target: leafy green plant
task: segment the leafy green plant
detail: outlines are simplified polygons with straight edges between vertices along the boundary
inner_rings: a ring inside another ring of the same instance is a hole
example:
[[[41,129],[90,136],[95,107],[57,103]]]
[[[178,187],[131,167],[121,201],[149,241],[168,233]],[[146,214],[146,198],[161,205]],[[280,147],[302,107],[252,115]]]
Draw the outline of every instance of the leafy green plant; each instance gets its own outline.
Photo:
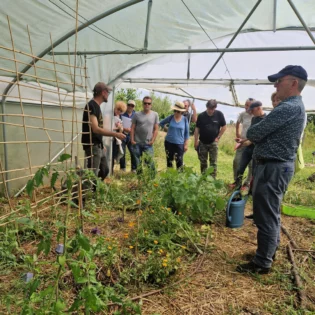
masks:
[[[161,199],[161,202],[174,211],[190,218],[194,221],[201,222],[210,222],[215,210],[223,210],[225,206],[225,200],[221,197],[224,186],[223,182],[219,180],[216,180],[211,176],[212,168],[209,168],[205,174],[200,175],[195,173],[190,169],[186,169],[182,172],[178,172],[173,169],[170,169],[160,175],[161,178],[158,184],[158,194]]]

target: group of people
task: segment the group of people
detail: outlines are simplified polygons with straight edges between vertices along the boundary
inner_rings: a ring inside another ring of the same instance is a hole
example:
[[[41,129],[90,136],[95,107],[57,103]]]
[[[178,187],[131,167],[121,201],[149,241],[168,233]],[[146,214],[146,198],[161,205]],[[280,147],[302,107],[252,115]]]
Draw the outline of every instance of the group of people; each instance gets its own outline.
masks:
[[[294,164],[305,120],[305,109],[300,95],[307,81],[307,73],[303,67],[289,65],[277,73],[268,77],[269,81],[274,83],[276,90],[271,97],[274,109],[267,115],[263,112],[263,107],[260,101],[250,98],[245,102],[245,111],[239,115],[236,125],[236,154],[233,162],[234,182],[231,186],[238,189],[250,188],[253,199],[253,218],[258,229],[257,238],[258,247],[255,255],[250,262],[238,266],[237,271],[241,272],[268,273],[270,269],[280,242],[280,208],[284,193],[294,173]],[[128,148],[131,158],[131,172],[142,172],[142,159],[155,174],[155,166],[153,160],[153,145],[157,137],[159,128],[168,126],[164,144],[165,146],[167,167],[172,167],[175,159],[177,170],[183,167],[183,157],[188,148],[189,132],[189,122],[196,122],[194,134],[194,146],[198,154],[201,172],[206,172],[209,164],[213,169],[212,176],[216,179],[217,171],[218,143],[226,129],[226,123],[223,113],[217,109],[217,100],[209,100],[206,104],[206,110],[197,116],[196,107],[188,100],[181,102],[177,101],[172,107],[173,114],[160,121],[158,113],[152,110],[152,98],[148,96],[143,98],[141,111],[135,112],[135,100],[129,100],[127,104],[120,102],[116,103],[114,111],[114,130],[103,129],[103,119],[100,108],[101,102],[107,102],[108,96],[112,89],[105,84],[100,82],[95,85],[93,92],[94,98],[86,105],[83,116],[82,142],[86,157],[87,167],[94,170],[95,175],[104,179],[108,173],[102,138],[106,136],[113,137],[113,153],[112,160],[119,163],[121,170],[126,170],[126,148]],[[248,176],[243,184],[243,177],[246,167],[249,167]],[[124,117],[129,120],[130,124],[124,122]],[[188,113],[191,106],[192,112]]]

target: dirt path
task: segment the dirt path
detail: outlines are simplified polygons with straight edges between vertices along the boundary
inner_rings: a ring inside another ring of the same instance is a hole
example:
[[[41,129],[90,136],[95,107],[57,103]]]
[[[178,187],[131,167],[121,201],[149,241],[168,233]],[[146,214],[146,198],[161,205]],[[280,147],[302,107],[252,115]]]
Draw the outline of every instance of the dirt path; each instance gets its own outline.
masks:
[[[287,258],[286,247],[288,240],[286,236],[282,234],[281,247],[277,254],[277,259],[273,266],[273,270],[269,275],[257,276],[242,275],[234,271],[237,264],[243,261],[247,261],[248,257],[255,253],[256,245],[256,229],[251,220],[245,220],[244,226],[239,229],[231,229],[224,227],[223,220],[213,226],[213,238],[209,246],[210,250],[206,255],[202,265],[194,276],[174,289],[159,295],[148,297],[143,300],[143,314],[172,314],[176,315],[189,314],[197,315],[206,314],[287,314],[293,312],[296,299],[296,294],[291,277],[291,266]],[[299,247],[312,250],[315,232],[315,222],[305,219],[283,216],[282,221],[284,225],[295,240]],[[314,303],[315,299],[314,274],[314,262],[308,253],[296,253],[296,258],[309,299]],[[189,268],[193,271],[198,264],[198,260]],[[248,207],[245,212],[251,213]],[[181,277],[186,277],[184,272]]]

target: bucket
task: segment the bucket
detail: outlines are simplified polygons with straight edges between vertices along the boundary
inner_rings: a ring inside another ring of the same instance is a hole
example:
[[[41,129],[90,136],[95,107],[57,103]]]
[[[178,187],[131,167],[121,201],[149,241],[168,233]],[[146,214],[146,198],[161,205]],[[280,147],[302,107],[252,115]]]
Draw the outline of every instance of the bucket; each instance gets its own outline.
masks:
[[[248,196],[247,195],[244,199],[239,190],[238,190],[234,192],[233,193],[228,202],[228,204],[226,210],[226,226],[230,228],[238,228],[242,226],[244,222],[244,211],[246,202],[248,198]]]

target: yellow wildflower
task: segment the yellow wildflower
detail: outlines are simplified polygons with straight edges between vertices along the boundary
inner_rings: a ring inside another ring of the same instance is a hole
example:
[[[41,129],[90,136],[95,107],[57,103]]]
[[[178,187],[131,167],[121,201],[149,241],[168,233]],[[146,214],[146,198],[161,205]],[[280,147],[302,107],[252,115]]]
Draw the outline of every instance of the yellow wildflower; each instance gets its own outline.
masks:
[[[151,213],[154,213],[156,211],[152,210],[151,209]]]
[[[152,184],[155,186],[153,187],[157,187],[160,186],[156,183]]]
[[[129,222],[128,225],[130,228],[133,228],[135,224],[135,222]]]
[[[181,211],[180,213],[179,211],[178,215],[182,215]]]
[[[151,250],[147,250],[147,253],[151,254],[153,252]]]
[[[129,237],[129,236],[126,232],[123,236],[124,239],[128,239]]]
[[[141,202],[142,201],[138,200],[135,202],[139,205]]]
[[[186,246],[181,246],[181,248],[186,249]]]
[[[158,251],[162,254],[164,252],[163,249],[161,249]]]
[[[166,263],[169,261],[167,259],[163,259],[163,262]]]
[[[171,208],[167,208],[167,211],[171,211]]]
[[[158,241],[156,240],[154,240],[154,244],[158,244]]]
[[[148,231],[146,230],[145,229],[144,234],[148,234]]]
[[[112,247],[110,246],[106,247],[110,250],[112,250]]]
[[[131,249],[133,249],[133,246],[131,245],[128,247]]]
[[[163,268],[164,267],[167,267],[167,263],[162,263]]]
[[[176,262],[180,263],[181,262],[181,258],[179,256],[176,260]]]

